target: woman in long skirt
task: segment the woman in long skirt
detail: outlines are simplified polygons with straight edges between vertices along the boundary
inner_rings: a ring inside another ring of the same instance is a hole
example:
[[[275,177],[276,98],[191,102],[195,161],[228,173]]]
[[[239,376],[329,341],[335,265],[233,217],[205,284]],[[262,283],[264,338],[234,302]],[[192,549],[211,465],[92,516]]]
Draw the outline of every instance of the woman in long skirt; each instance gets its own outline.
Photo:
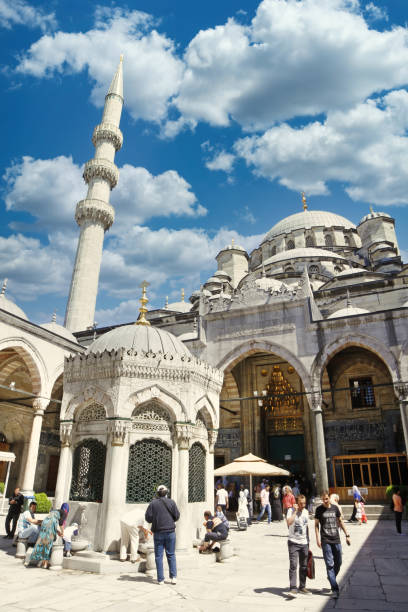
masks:
[[[281,490],[279,485],[277,485],[273,488],[272,497],[272,521],[282,521],[283,519],[282,509]]]
[[[52,547],[57,534],[62,535],[62,532],[59,528],[59,524],[61,517],[60,510],[53,510],[42,522],[39,535],[30,558],[30,564],[41,562],[41,567],[48,569]]]

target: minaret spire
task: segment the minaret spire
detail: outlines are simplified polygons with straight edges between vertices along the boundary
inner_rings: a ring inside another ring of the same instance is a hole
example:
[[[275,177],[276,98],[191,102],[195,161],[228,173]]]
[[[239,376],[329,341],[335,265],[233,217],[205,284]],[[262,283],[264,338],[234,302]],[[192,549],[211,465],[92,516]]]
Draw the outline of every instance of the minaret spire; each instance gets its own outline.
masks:
[[[86,199],[77,204],[75,218],[80,228],[80,233],[65,319],[65,326],[71,331],[81,331],[93,325],[102,253],[104,234],[111,226],[114,220],[114,209],[109,202],[110,191],[118,184],[119,172],[114,162],[115,153],[122,147],[123,137],[119,128],[123,102],[123,56],[121,56],[119,64],[105,99],[102,122],[95,127],[92,139],[95,149],[95,157],[85,164],[83,176],[88,188]]]

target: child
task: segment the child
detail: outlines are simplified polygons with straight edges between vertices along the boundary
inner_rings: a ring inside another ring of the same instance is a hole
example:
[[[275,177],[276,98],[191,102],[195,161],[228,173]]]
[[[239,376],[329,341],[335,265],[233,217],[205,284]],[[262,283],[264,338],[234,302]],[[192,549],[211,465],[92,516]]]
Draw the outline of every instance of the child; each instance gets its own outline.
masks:
[[[64,552],[66,557],[71,557],[72,540],[72,536],[74,535],[78,535],[78,524],[73,522],[70,526],[65,528],[64,531],[63,537],[64,547]]]
[[[360,502],[361,505],[362,517],[361,516],[362,523],[367,523],[367,517],[365,511],[365,505],[363,501]]]
[[[356,499],[355,501],[356,513],[355,517],[359,525],[363,524],[362,523],[362,502]]]

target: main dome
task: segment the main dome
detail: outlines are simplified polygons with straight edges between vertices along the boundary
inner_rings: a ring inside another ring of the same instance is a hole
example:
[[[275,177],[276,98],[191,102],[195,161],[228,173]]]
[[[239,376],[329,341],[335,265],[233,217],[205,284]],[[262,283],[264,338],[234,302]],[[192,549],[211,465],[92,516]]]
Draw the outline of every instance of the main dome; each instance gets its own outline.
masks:
[[[166,331],[147,325],[130,324],[125,326],[118,327],[98,337],[88,348],[86,354],[113,350],[117,350],[121,348],[130,349],[146,353],[151,352],[156,354],[160,352],[164,354],[191,357],[191,354],[187,347],[174,335]]]
[[[356,229],[356,225],[344,217],[334,213],[323,211],[306,210],[289,216],[276,223],[266,235],[263,242],[272,239],[281,234],[287,234],[299,229],[310,229],[316,227],[323,227],[327,228],[336,227],[341,227],[345,229]]]

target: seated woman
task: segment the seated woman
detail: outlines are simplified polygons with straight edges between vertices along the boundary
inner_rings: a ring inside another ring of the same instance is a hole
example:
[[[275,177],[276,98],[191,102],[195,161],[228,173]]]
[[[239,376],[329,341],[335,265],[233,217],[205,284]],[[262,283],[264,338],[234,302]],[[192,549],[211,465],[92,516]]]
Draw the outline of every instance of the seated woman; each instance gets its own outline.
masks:
[[[46,518],[42,522],[40,532],[29,561],[30,564],[35,563],[41,563],[41,567],[48,569],[53,544],[56,538],[57,534],[63,538],[64,532],[64,526],[68,513],[68,504],[63,504],[60,510],[52,510]]]

